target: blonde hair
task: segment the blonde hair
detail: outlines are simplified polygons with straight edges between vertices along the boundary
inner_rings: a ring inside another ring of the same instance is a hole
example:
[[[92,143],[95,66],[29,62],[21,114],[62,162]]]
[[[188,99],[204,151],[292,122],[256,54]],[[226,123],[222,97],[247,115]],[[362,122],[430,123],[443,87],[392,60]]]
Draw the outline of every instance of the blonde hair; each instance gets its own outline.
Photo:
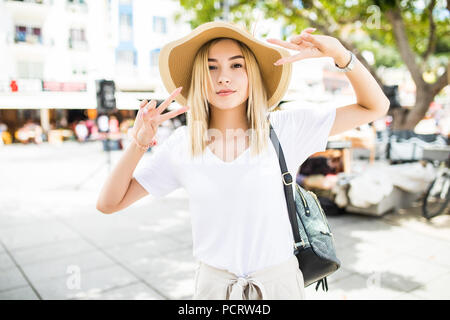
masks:
[[[192,74],[187,100],[187,105],[191,108],[187,115],[187,125],[190,136],[190,144],[191,156],[202,155],[207,145],[208,139],[207,133],[210,116],[209,104],[207,98],[207,93],[208,83],[213,89],[208,63],[208,54],[211,47],[218,42],[227,38],[216,38],[205,43],[198,51],[193,63]],[[256,155],[262,152],[266,146],[269,135],[269,123],[267,119],[268,106],[267,95],[257,61],[252,51],[243,43],[235,39],[231,39],[238,44],[244,57],[248,77],[249,87],[249,96],[247,102],[247,118],[250,135],[250,150],[252,155]]]

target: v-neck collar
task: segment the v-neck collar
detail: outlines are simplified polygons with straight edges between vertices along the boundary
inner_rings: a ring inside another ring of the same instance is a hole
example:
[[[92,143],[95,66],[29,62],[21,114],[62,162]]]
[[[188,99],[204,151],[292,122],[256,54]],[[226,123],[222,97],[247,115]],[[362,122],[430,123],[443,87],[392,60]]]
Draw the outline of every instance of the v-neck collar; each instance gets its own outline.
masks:
[[[236,157],[236,158],[231,161],[225,161],[218,157],[209,147],[210,146],[206,146],[206,148],[211,155],[220,162],[227,165],[232,164],[236,162],[241,158],[249,151],[250,147],[250,146],[248,147]]]

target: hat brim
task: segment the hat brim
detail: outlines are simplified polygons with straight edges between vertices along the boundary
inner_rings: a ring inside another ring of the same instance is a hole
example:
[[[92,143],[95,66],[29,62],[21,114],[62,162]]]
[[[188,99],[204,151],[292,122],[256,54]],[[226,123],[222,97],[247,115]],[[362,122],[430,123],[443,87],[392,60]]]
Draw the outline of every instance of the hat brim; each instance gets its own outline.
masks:
[[[290,56],[289,52],[285,49],[269,45],[256,39],[246,30],[227,22],[216,21],[206,23],[199,26],[186,36],[170,43],[166,44],[161,50],[159,56],[159,68],[162,81],[166,89],[169,93],[173,92],[177,87],[183,86],[182,92],[175,98],[176,102],[183,106],[187,105],[187,96],[191,80],[192,68],[195,56],[203,44],[215,38],[224,37],[238,40],[246,44],[252,51],[255,56],[259,66],[264,84],[267,91],[268,105],[269,108],[274,107],[282,99],[288,88],[291,79],[292,67],[290,63],[288,63],[278,66],[273,65],[274,62],[284,57]]]

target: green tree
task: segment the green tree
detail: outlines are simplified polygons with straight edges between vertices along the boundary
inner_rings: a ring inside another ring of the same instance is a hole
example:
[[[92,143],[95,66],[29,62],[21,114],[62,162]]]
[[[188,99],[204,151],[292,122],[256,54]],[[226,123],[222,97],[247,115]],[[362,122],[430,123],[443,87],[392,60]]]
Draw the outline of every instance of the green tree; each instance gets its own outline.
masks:
[[[203,23],[220,19],[245,24],[249,31],[255,22],[254,12],[256,8],[266,19],[272,18],[282,22],[292,32],[283,36],[284,40],[308,27],[315,27],[318,33],[335,37],[348,49],[352,51],[370,72],[381,86],[382,82],[376,72],[379,66],[393,67],[406,66],[416,86],[416,103],[412,109],[402,108],[393,111],[395,129],[412,129],[424,116],[435,97],[449,83],[450,55],[450,25],[449,20],[450,0],[416,0],[337,0],[333,1],[315,0],[267,0],[263,1],[251,0],[178,0],[185,11],[177,14],[178,18],[187,14],[190,18],[189,23],[193,29]],[[360,52],[369,49],[374,55],[376,64],[370,65]],[[427,80],[431,77],[424,78],[424,74],[431,74],[433,81]]]

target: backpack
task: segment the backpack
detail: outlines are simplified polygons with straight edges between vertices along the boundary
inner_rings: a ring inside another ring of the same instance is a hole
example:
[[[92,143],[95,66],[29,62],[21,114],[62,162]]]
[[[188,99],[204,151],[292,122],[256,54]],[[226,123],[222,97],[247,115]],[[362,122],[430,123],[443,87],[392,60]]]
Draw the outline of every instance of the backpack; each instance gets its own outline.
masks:
[[[323,290],[328,290],[327,279],[325,278],[340,268],[341,263],[336,256],[333,236],[323,210],[317,197],[313,192],[307,191],[300,186],[294,182],[292,177],[287,168],[282,149],[280,143],[272,126],[270,124],[270,137],[278,156],[282,179],[289,216],[294,237],[293,251],[298,261],[300,269],[303,275],[305,287],[317,282],[316,291],[321,283]],[[291,185],[295,183],[295,199]]]

